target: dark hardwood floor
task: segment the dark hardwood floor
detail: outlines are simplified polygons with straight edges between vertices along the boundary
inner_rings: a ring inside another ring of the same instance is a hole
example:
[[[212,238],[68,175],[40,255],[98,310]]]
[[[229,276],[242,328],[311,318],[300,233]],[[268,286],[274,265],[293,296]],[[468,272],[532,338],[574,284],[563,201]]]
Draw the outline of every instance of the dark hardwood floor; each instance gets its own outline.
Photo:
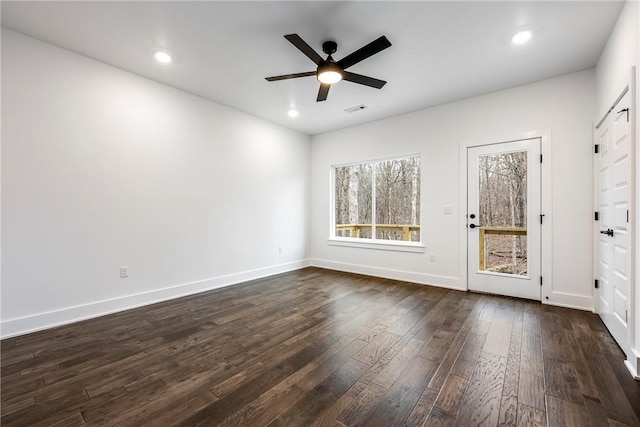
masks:
[[[441,425],[580,426],[640,426],[640,386],[623,367],[623,355],[596,315],[522,300],[454,291],[311,268],[6,340],[1,342],[1,425],[6,426],[138,425],[229,426],[437,426]]]

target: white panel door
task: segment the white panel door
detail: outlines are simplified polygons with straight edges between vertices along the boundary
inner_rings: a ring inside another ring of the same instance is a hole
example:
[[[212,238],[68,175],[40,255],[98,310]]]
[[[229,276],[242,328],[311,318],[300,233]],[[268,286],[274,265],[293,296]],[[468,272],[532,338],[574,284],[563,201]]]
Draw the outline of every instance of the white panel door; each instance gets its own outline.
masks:
[[[627,349],[629,344],[628,317],[632,258],[631,253],[630,211],[631,207],[632,159],[630,127],[630,102],[631,94],[627,92],[596,131],[598,148],[597,166],[599,223],[598,246],[598,265],[597,269],[599,285],[598,313],[614,338],[623,349]]]
[[[537,300],[541,300],[541,226],[540,221],[541,185],[541,138],[529,139],[467,148],[468,173],[467,200],[468,276],[468,288],[472,290]]]

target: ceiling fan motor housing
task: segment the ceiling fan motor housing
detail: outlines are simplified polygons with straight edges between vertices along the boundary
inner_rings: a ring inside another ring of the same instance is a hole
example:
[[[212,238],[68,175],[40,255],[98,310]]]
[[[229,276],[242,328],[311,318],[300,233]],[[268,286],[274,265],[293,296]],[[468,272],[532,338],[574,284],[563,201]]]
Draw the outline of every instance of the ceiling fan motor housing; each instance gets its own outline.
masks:
[[[322,51],[328,55],[331,55],[337,51],[337,43],[334,41],[328,40],[330,41],[325,41],[322,45]]]

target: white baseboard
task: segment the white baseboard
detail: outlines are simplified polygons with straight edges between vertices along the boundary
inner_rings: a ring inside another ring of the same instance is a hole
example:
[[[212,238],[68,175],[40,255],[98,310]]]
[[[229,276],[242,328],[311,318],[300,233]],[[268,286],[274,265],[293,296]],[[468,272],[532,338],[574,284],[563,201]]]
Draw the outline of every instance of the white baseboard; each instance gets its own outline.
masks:
[[[634,349],[631,349],[630,353],[624,363],[626,367],[634,379],[640,380],[640,371],[639,373],[640,365],[640,353]]]
[[[544,304],[568,308],[588,311],[595,312],[593,297],[566,293],[552,292],[549,301],[543,295],[542,302]]]
[[[456,277],[432,275],[421,273],[367,266],[316,259],[311,259],[311,265],[316,267],[345,272],[360,274],[377,277],[403,281],[420,284],[446,288],[457,290],[466,291],[466,287],[462,287],[460,283],[460,279]]]
[[[291,271],[311,266],[310,260],[301,260],[288,263],[232,274],[173,286],[142,293],[120,297],[38,314],[2,321],[0,325],[0,338],[2,339],[38,331],[118,312],[173,299],[224,287]]]

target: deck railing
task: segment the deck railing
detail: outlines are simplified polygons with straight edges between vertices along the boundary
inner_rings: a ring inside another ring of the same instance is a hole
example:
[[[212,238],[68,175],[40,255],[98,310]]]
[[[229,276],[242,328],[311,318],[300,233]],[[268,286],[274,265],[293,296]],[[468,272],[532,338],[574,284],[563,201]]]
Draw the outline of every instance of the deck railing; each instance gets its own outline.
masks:
[[[527,228],[497,227],[483,227],[479,227],[479,270],[483,272],[486,268],[486,241],[485,236],[489,234],[503,235],[526,236],[527,234]]]
[[[402,230],[402,240],[407,241],[411,241],[411,231],[420,231],[420,225],[398,224],[376,224],[376,230]],[[340,224],[336,226],[336,231],[349,231],[350,233],[349,237],[360,238],[360,230],[372,230],[372,224]]]

